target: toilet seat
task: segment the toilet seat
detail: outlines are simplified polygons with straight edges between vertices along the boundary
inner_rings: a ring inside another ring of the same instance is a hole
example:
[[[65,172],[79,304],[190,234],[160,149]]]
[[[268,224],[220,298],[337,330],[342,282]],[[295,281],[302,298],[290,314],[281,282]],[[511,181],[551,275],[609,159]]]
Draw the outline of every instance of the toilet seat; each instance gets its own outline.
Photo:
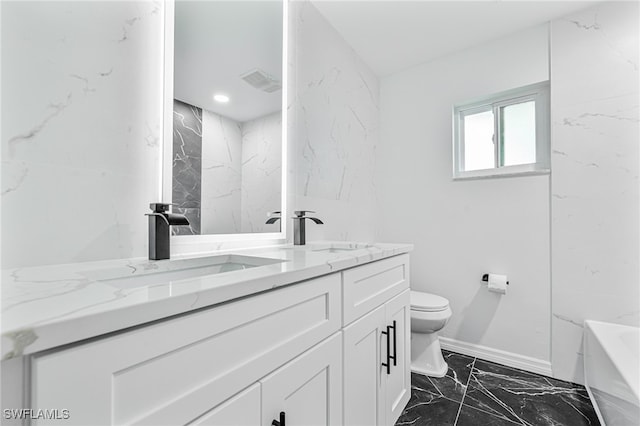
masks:
[[[410,300],[411,310],[423,312],[438,312],[446,310],[449,306],[449,302],[446,298],[433,294],[412,290],[410,293]]]

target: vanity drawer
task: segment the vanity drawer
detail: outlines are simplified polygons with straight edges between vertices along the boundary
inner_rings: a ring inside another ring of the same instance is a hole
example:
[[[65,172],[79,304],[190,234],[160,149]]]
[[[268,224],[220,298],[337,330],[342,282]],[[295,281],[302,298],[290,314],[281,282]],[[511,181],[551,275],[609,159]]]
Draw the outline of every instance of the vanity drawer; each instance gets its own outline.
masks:
[[[410,286],[409,279],[409,254],[400,255],[346,270],[342,272],[343,280],[343,325],[347,325],[368,312],[381,305]]]
[[[63,424],[138,424],[169,425],[184,424],[194,419],[340,329],[340,274],[334,274],[261,294],[66,349],[35,355],[32,362],[32,386],[31,405],[34,409],[64,408],[69,410],[70,418]],[[43,424],[47,422],[34,420],[33,424]]]

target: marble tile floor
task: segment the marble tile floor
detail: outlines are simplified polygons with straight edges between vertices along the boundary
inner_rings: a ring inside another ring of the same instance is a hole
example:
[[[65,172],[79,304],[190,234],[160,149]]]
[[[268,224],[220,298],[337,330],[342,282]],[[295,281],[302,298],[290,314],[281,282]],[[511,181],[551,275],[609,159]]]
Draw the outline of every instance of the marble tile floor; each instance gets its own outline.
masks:
[[[598,419],[584,387],[453,352],[442,351],[450,368],[444,378],[432,378],[412,373],[412,397],[395,426],[455,425],[460,426],[506,426],[521,425],[586,426],[599,425]]]

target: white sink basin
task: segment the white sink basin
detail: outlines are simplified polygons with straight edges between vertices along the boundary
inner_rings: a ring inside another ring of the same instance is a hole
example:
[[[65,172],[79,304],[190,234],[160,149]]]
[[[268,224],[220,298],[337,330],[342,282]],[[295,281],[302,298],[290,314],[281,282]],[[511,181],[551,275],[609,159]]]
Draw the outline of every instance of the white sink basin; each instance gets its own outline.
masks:
[[[120,267],[81,272],[88,278],[121,288],[127,288],[151,285],[215,274],[225,273],[284,262],[284,260],[231,254],[224,255],[185,259],[154,261],[146,261],[130,264]]]

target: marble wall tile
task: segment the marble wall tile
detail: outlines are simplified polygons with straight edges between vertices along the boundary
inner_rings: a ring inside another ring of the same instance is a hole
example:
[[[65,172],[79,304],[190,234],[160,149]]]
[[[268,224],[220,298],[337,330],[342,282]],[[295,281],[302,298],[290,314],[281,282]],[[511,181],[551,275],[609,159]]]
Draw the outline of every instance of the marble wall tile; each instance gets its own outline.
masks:
[[[171,230],[176,235],[220,234],[264,232],[279,232],[280,223],[266,225],[267,213],[281,210],[282,116],[279,112],[242,123],[176,100],[174,110],[173,202],[180,205],[174,209],[188,216],[190,227],[177,227]]]
[[[94,2],[55,2],[2,2],[2,94],[2,267],[7,268],[147,255],[147,204],[160,200],[160,140],[162,121],[162,1]]]
[[[292,153],[292,175],[290,204],[293,210],[315,210],[326,225],[307,227],[308,239],[357,240],[373,240],[375,235],[376,199],[374,181],[375,150],[379,137],[379,80],[309,1],[291,2],[291,32],[295,45],[290,52],[290,67],[296,70],[291,74],[293,91],[290,108],[291,131],[289,137]]]
[[[639,222],[639,165],[640,115],[638,61],[638,4],[634,2],[610,2],[552,22],[551,64],[552,148],[551,210],[552,217],[552,364],[555,377],[583,384],[583,364],[582,357],[583,321],[588,318],[640,327]]]
[[[267,232],[278,232],[281,224],[266,225],[267,213],[281,210],[282,116],[279,112],[242,123],[176,100],[174,110],[173,202],[180,205],[174,209],[188,216],[191,226],[172,228],[174,235],[201,235],[201,221],[203,224],[202,234],[217,234]]]
[[[2,179],[3,267],[39,265],[147,255],[147,204],[160,200],[160,175],[162,111],[162,2],[54,2],[4,2],[2,17],[3,106],[2,111]],[[313,208],[328,221],[326,227],[310,227],[310,239],[325,238],[373,240],[375,197],[372,177],[377,136],[378,80],[309,2],[292,2],[291,49],[304,52],[302,58],[290,60],[292,117],[290,134],[292,156],[291,177],[290,208]],[[240,153],[227,160],[203,165],[203,176],[225,169],[224,179],[236,181],[238,190],[223,194],[202,186],[202,208],[213,212],[217,224],[239,230],[245,227],[259,230],[266,204],[256,207],[243,218],[233,207],[241,204]],[[241,132],[230,123],[226,128],[235,136]],[[42,221],[43,206],[47,206],[48,221]],[[203,222],[203,231],[217,232]],[[56,250],[41,241],[56,242]]]
[[[174,99],[173,124],[172,203],[178,205],[173,207],[173,211],[184,214],[188,218],[190,226],[171,227],[172,235],[200,235],[201,186],[202,174],[202,109],[179,101]]]
[[[241,187],[241,232],[280,232],[280,222],[269,225],[265,224],[269,212],[281,210],[282,154],[282,114],[279,112],[242,123],[242,144]]]
[[[225,234],[241,232],[241,213],[242,155],[242,135],[241,124],[233,120],[208,111],[204,109],[203,113],[202,164],[202,216],[201,221],[203,234]]]

